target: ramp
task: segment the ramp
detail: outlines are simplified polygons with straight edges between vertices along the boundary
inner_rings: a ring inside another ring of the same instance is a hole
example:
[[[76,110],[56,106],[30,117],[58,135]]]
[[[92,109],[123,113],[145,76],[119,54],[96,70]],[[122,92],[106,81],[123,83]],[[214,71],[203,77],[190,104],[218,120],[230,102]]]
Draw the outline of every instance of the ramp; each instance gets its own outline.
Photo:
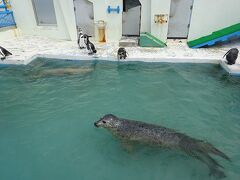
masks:
[[[240,37],[240,23],[233,25],[226,28],[222,29],[218,31],[216,31],[211,34],[207,36],[202,37],[195,40],[190,41],[188,42],[188,46],[192,48],[199,48],[205,46],[211,46],[219,42],[222,42],[230,40],[232,38],[236,38]]]
[[[139,45],[142,47],[160,47],[158,48],[166,47],[166,44],[160,40],[149,33],[145,32],[141,33],[140,32],[140,36]]]

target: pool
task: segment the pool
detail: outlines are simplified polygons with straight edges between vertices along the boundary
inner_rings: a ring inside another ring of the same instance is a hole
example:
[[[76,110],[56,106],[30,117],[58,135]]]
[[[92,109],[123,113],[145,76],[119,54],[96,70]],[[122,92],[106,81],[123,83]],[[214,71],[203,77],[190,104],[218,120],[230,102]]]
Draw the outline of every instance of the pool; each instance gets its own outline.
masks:
[[[123,149],[122,144],[104,129],[94,128],[93,123],[105,114],[112,113],[120,117],[148,122],[176,129],[196,138],[207,140],[225,153],[231,158],[231,162],[215,157],[225,167],[226,179],[236,180],[240,178],[240,156],[239,152],[240,146],[240,79],[226,75],[219,65],[213,64],[182,64],[160,63],[128,62],[88,61],[65,61],[45,59],[38,59],[26,66],[10,66],[0,67],[0,84],[1,88],[0,101],[0,179],[13,180],[29,180],[56,179],[61,180],[70,179],[93,180],[97,179],[112,180],[124,179],[135,180],[158,179],[171,180],[175,179],[182,180],[214,179],[208,175],[208,168],[202,163],[176,151],[153,149],[146,147],[137,148],[130,153]]]

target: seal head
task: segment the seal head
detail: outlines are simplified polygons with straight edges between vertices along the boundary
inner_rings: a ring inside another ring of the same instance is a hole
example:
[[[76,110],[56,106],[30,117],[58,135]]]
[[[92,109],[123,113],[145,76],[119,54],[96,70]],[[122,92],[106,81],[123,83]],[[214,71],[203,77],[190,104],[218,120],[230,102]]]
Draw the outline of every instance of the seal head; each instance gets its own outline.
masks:
[[[108,114],[104,116],[94,123],[95,126],[97,127],[101,127],[111,129],[117,128],[119,124],[119,121],[117,117],[112,114]]]

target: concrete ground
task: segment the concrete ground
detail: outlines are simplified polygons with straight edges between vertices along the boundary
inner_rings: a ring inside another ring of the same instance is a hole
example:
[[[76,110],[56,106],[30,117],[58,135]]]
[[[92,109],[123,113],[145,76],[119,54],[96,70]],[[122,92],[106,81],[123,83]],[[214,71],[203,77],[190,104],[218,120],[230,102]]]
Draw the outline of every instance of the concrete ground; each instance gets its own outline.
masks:
[[[35,36],[23,36],[18,38],[1,41],[0,45],[9,50],[13,55],[8,57],[4,61],[0,61],[0,64],[27,64],[37,57],[59,58],[61,59],[84,60],[94,59],[97,58],[102,60],[106,60],[117,61],[116,55],[119,47],[118,43],[94,43],[97,49],[97,54],[94,56],[89,56],[86,49],[82,50],[78,48],[77,42],[70,41],[49,39],[50,38]],[[202,63],[220,63],[225,69],[231,73],[232,69],[236,75],[236,71],[240,76],[240,56],[238,59],[236,65],[229,66],[222,62],[222,57],[230,48],[235,47],[240,49],[240,43],[239,39],[228,43],[207,48],[192,49],[188,47],[185,40],[174,40],[170,39],[167,43],[168,46],[165,48],[154,48],[132,47],[125,47],[129,55],[127,59],[129,61],[163,62],[173,62],[177,63],[181,62]]]

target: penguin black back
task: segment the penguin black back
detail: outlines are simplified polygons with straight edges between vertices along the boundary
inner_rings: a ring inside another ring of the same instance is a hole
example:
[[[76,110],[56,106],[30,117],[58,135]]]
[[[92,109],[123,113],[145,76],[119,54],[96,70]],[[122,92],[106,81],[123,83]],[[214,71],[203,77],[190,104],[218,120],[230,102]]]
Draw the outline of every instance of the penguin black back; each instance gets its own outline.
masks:
[[[89,44],[93,53],[97,53],[97,49],[96,51],[94,44],[89,41]]]
[[[90,55],[96,53],[97,53],[97,49],[96,51],[94,44],[91,42],[90,43],[89,37],[91,36],[85,35],[84,34],[84,39],[86,46],[89,51],[88,55],[89,54]]]
[[[238,57],[239,50],[236,48],[231,48],[223,57],[223,59],[226,55],[227,64],[231,65],[234,64],[235,64],[236,60]]]
[[[118,60],[122,59],[126,59],[127,55],[126,49],[122,47],[121,46],[118,50],[117,55]]]
[[[11,53],[7,50],[4,48],[0,46],[0,55],[4,56],[0,59],[3,60],[7,57],[5,56],[9,56],[13,54]]]

